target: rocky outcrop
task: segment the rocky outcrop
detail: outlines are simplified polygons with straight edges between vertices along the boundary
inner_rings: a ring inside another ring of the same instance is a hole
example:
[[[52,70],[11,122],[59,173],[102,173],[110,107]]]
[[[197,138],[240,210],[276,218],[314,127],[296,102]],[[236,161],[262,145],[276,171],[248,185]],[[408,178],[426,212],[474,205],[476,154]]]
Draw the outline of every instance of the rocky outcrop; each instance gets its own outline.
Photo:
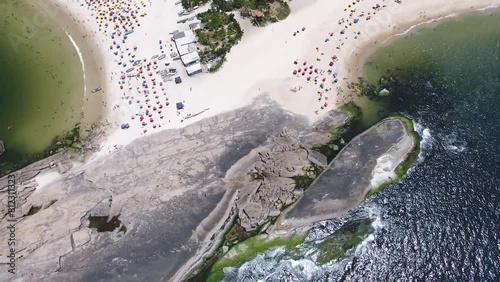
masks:
[[[5,145],[3,141],[1,139],[0,142],[0,155],[2,155],[5,151]]]
[[[328,166],[320,176],[304,194],[300,201],[280,219],[280,228],[285,228],[289,226],[300,226],[310,224],[314,222],[340,216],[363,201],[369,191],[379,185],[396,177],[394,172],[401,163],[407,160],[410,153],[414,151],[416,145],[405,123],[397,118],[390,118],[382,121],[356,137],[346,146]]]
[[[318,166],[322,168],[324,168],[326,167],[328,163],[327,161],[327,157],[321,153],[315,150],[308,150],[308,160]]]
[[[310,127],[305,119],[285,113],[280,107],[266,98],[260,98],[251,106],[207,119],[178,130],[169,130],[145,137],[104,157],[82,164],[62,153],[31,165],[15,173],[18,196],[17,207],[17,278],[28,280],[33,276],[39,280],[62,281],[117,279],[112,273],[120,273],[120,277],[139,277],[153,281],[170,277],[196,252],[214,243],[221,228],[228,223],[228,217],[235,209],[235,197],[247,204],[246,210],[250,218],[248,226],[280,213],[281,208],[297,197],[292,177],[309,173],[307,169],[310,165],[307,148],[301,145],[298,136]],[[118,215],[122,226],[111,232],[100,232],[89,226],[89,215],[107,216],[109,220]],[[5,177],[0,179],[0,210],[3,218],[6,214],[8,181]],[[8,234],[5,219],[0,222],[0,241],[6,241]],[[253,170],[258,175],[267,175],[264,179],[250,180],[248,173]],[[35,177],[41,175],[40,179],[46,179],[45,175],[57,175],[51,181],[40,184]],[[9,279],[4,271],[0,276],[0,280]],[[285,128],[294,128],[295,132],[281,131]],[[1,256],[0,263],[6,263],[6,256]]]
[[[243,184],[239,191],[240,198],[236,201],[236,205],[239,211],[239,222],[242,227],[248,231],[254,231],[266,223],[270,218],[278,216],[284,208],[297,200],[296,183],[293,178],[298,176],[315,177],[313,164],[308,158],[308,150],[302,145],[297,132],[290,130],[284,129],[281,133],[271,138],[265,145],[254,150],[249,156],[256,156],[253,163],[246,163],[246,167],[250,167],[248,184],[243,180]],[[241,169],[248,171],[248,168],[242,167],[238,167]]]

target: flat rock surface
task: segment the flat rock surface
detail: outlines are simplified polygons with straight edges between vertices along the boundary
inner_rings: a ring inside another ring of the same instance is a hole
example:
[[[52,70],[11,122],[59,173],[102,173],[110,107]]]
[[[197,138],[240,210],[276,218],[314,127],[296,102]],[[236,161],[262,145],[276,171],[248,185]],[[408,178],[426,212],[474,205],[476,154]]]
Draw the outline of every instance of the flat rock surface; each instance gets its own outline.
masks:
[[[250,106],[206,119],[178,130],[167,130],[140,139],[105,156],[74,168],[61,154],[34,164],[13,174],[17,181],[18,202],[16,227],[17,249],[16,279],[28,281],[37,276],[37,281],[98,281],[102,279],[126,281],[157,281],[171,278],[185,262],[193,256],[200,247],[201,241],[221,225],[234,203],[230,198],[223,200],[225,193],[233,194],[247,182],[251,166],[242,170],[234,170],[227,176],[229,169],[252,150],[269,142],[269,138],[278,134],[287,126],[302,130],[310,127],[305,119],[288,113],[266,97],[260,97]],[[89,215],[98,216],[119,217],[121,231],[97,232],[96,228],[89,228]],[[0,229],[0,242],[7,242],[6,213],[7,207],[7,177],[0,179],[1,214]],[[59,173],[58,178],[37,190],[38,184],[33,178],[41,172]],[[281,160],[275,160],[290,169],[289,174],[307,158],[305,150],[299,150],[302,155],[288,162]],[[3,270],[0,274],[0,281],[10,280],[10,274]],[[27,215],[31,207],[44,207],[32,215]],[[6,263],[6,256],[2,255],[0,263]],[[288,143],[275,145],[286,149]],[[268,182],[272,186],[281,182]]]
[[[303,197],[291,208],[281,220],[283,226],[291,225],[295,226],[306,225],[318,221],[340,216],[356,206],[364,200],[365,196],[372,188],[372,182],[373,174],[377,167],[378,160],[384,159],[385,163],[391,160],[390,169],[394,169],[407,158],[408,154],[413,150],[415,145],[412,138],[409,134],[405,123],[399,119],[389,118],[380,122],[363,133],[355,137],[337,156],[328,166],[325,170],[305,192]]]

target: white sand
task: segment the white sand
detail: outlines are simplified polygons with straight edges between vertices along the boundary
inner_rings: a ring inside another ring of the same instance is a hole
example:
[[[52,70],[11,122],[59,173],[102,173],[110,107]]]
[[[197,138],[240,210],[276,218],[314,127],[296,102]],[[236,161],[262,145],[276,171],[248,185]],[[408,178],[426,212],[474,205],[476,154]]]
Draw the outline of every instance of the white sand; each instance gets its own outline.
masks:
[[[169,128],[178,128],[206,117],[247,105],[258,94],[267,92],[286,109],[306,116],[312,121],[328,110],[346,102],[348,91],[346,87],[347,78],[355,74],[354,63],[383,41],[373,44],[380,39],[388,38],[393,34],[405,32],[412,25],[456,13],[483,8],[497,2],[490,0],[455,0],[427,0],[415,1],[403,0],[402,5],[388,0],[362,0],[351,8],[355,10],[352,16],[360,19],[359,23],[350,25],[343,36],[339,34],[342,26],[337,23],[342,18],[349,19],[349,10],[343,11],[353,1],[305,0],[293,0],[290,4],[293,13],[286,20],[261,28],[252,27],[248,20],[239,19],[245,32],[242,41],[232,49],[222,69],[214,74],[199,74],[192,77],[187,76],[180,61],[171,62],[177,68],[184,83],[179,85],[169,82],[164,84],[166,95],[158,94],[162,104],[168,96],[171,105],[162,109],[163,119],[159,119],[158,114],[154,113],[154,122],[148,122],[143,128],[138,119],[132,120],[131,116],[144,111],[138,108],[140,104],[146,105],[144,95],[138,95],[134,89],[143,81],[135,78],[128,79],[123,90],[118,86],[119,74],[129,68],[118,65],[117,58],[109,48],[113,39],[98,32],[98,24],[83,0],[55,0],[68,9],[82,21],[87,29],[95,32],[104,58],[108,84],[103,86],[106,93],[107,105],[106,117],[114,126],[99,155],[112,151],[114,145],[124,145],[141,136]],[[138,46],[135,59],[148,58],[160,54],[159,39],[169,47],[163,49],[167,55],[166,59],[159,61],[160,65],[170,60],[170,32],[177,30],[187,30],[190,22],[177,25],[178,13],[183,7],[174,4],[175,0],[145,1],[148,6],[140,10],[148,14],[140,19],[141,26],[135,29],[121,49]],[[332,84],[333,76],[326,73],[319,78],[327,77],[326,88],[332,88],[319,102],[318,85],[306,81],[306,76],[296,76],[292,74],[293,70],[302,67],[303,60],[322,70],[331,70],[339,73],[339,83]],[[178,116],[174,103],[185,100],[185,108]],[[211,109],[191,119],[184,119],[188,113],[195,114],[207,108]],[[338,55],[338,60],[332,68],[328,64],[332,55]],[[119,129],[122,123],[130,123],[130,128],[126,130]],[[373,14],[376,3],[386,6]],[[134,97],[131,106],[124,96]],[[293,92],[289,89],[301,86],[301,91]],[[303,28],[307,29],[293,36],[294,32]],[[320,109],[326,101],[329,105],[324,110]],[[162,80],[155,73],[156,82]],[[156,101],[150,94],[151,104]],[[372,19],[366,20],[369,11]],[[295,59],[299,61],[298,65],[292,64]],[[155,89],[161,93],[158,84]],[[152,124],[162,127],[152,128]],[[358,39],[353,38],[359,32]],[[341,49],[335,49],[342,43]],[[337,89],[344,89],[340,94]]]

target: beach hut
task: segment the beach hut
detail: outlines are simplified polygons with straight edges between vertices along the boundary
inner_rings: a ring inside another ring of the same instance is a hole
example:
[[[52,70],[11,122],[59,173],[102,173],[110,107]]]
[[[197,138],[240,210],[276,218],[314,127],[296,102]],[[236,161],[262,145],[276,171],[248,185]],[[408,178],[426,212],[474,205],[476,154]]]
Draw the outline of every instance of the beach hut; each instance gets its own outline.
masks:
[[[200,61],[200,59],[199,54],[195,51],[181,56],[181,61],[183,62],[184,66],[187,66],[193,63],[196,63]]]
[[[184,104],[181,102],[177,102],[176,105],[177,110],[180,110],[184,108]]]
[[[196,63],[191,65],[187,67],[186,66],[186,71],[189,76],[191,76],[202,71],[202,68],[200,63]]]

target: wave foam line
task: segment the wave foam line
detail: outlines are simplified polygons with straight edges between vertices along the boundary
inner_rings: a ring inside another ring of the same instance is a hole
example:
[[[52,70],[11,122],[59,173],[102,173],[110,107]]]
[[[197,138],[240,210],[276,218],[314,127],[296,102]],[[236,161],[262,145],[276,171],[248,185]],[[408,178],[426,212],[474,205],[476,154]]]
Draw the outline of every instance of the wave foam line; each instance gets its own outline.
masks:
[[[86,80],[85,65],[82,53],[79,47],[70,34],[65,30],[64,30],[66,34],[75,48],[79,57],[80,63],[81,61],[83,75],[84,89],[84,98],[86,95]]]

